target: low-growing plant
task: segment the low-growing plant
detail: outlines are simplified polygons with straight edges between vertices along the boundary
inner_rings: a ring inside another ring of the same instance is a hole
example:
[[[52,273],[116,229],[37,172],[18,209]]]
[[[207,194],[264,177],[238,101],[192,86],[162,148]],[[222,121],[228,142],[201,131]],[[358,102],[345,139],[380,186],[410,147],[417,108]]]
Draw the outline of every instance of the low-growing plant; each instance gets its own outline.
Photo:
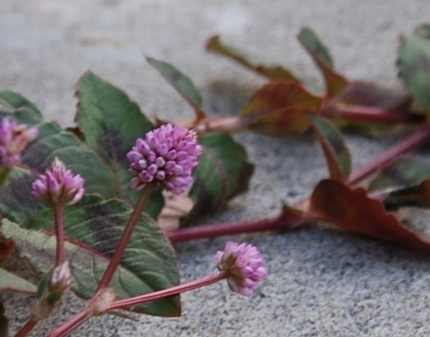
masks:
[[[46,122],[35,105],[17,93],[0,91],[0,210],[2,217],[0,232],[0,262],[13,257],[26,260],[41,277],[37,286],[10,270],[0,267],[0,292],[20,292],[37,294],[26,324],[14,336],[27,336],[40,321],[50,316],[60,304],[64,293],[70,290],[88,301],[84,309],[48,335],[52,337],[65,336],[90,318],[120,309],[165,317],[181,315],[179,294],[226,279],[231,290],[249,297],[257,288],[257,283],[268,276],[261,254],[252,244],[227,242],[224,249],[213,255],[218,273],[180,285],[172,242],[248,232],[288,230],[322,221],[347,230],[418,249],[430,250],[430,241],[420,232],[401,222],[394,211],[406,206],[430,207],[430,166],[405,155],[430,140],[430,125],[426,119],[430,110],[430,25],[422,25],[412,34],[401,38],[397,67],[408,93],[399,93],[367,83],[350,81],[336,71],[330,53],[311,29],[304,28],[297,37],[320,69],[325,82],[324,93],[313,92],[291,71],[281,66],[270,66],[254,61],[238,50],[225,44],[216,36],[208,40],[207,49],[230,58],[269,79],[236,116],[211,118],[203,109],[201,95],[188,77],[166,62],[148,58],[148,62],[164,76],[196,111],[193,120],[159,121],[151,122],[122,91],[88,71],[78,82],[76,93],[78,101],[74,127],[63,129],[54,123]],[[289,136],[312,131],[322,147],[327,163],[329,177],[317,183],[310,197],[293,205],[284,205],[276,217],[231,223],[191,226],[198,217],[218,210],[234,197],[247,191],[254,169],[243,146],[232,138],[231,133],[250,130],[273,136]],[[364,165],[352,171],[351,156],[340,130],[370,131],[400,124],[412,125],[412,134]],[[166,225],[163,213],[173,202],[179,205],[179,213],[173,216],[175,226]],[[7,318],[0,302],[0,336],[7,336]],[[357,186],[369,177],[373,177],[370,184]]]

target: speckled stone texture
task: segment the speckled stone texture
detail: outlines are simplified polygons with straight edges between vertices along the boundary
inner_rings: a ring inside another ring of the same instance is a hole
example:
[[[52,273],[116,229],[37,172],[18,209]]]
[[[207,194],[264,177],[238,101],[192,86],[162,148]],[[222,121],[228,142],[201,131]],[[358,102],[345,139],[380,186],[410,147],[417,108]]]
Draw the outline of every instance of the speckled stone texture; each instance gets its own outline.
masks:
[[[128,0],[63,1],[51,0],[0,0],[0,89],[16,90],[36,103],[46,118],[67,126],[72,124],[75,109],[74,86],[81,75],[88,69],[122,89],[150,116],[172,120],[194,116],[192,110],[145,60],[144,55],[168,61],[190,76],[203,93],[205,109],[213,116],[225,116],[236,113],[249,99],[253,91],[264,83],[263,79],[224,59],[204,52],[204,43],[210,35],[219,34],[228,42],[265,59],[285,64],[313,83],[322,83],[317,71],[295,38],[302,26],[312,27],[330,48],[338,70],[353,79],[366,79],[391,88],[401,88],[394,69],[399,33],[410,33],[414,27],[429,20],[430,8],[427,0],[400,0],[386,1],[352,0],[225,1],[219,0]],[[183,295],[183,317],[168,319],[145,316],[136,316],[137,322],[109,316],[94,318],[71,336],[125,337],[146,336],[298,336],[381,337],[429,336],[430,330],[430,255],[334,230],[311,228],[305,228],[288,233],[245,235],[177,244],[178,264],[183,282],[215,272],[212,254],[223,247],[226,240],[247,241],[261,249],[271,274],[251,300],[231,293],[226,284],[218,284]],[[202,221],[207,222],[253,219],[276,215],[283,201],[293,203],[307,196],[318,181],[327,175],[320,149],[310,133],[293,138],[276,139],[244,132],[234,137],[247,146],[251,160],[257,165],[250,192],[234,200],[224,211]],[[350,134],[348,141],[357,166],[396,141],[400,135],[392,131],[388,136],[376,138]],[[31,300],[29,296],[2,295],[11,324],[11,335],[25,321]],[[83,302],[71,296],[50,321],[42,324],[31,336],[43,336],[82,307]],[[430,216],[425,212],[419,223],[426,225]],[[429,151],[421,151],[423,158],[430,161]]]

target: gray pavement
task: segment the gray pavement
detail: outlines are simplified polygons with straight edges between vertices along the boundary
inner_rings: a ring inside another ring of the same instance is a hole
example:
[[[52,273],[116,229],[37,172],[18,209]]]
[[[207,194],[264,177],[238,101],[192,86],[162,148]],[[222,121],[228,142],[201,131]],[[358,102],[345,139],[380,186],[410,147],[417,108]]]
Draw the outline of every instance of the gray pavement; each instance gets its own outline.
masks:
[[[414,27],[430,20],[428,0],[362,1],[355,0],[223,1],[128,0],[67,1],[45,0],[0,0],[0,88],[19,92],[35,102],[47,119],[55,120],[65,127],[72,124],[76,101],[73,96],[74,86],[81,75],[88,69],[126,91],[148,115],[168,119],[192,117],[192,111],[168,84],[145,62],[144,55],[168,61],[190,76],[202,92],[206,109],[213,115],[224,116],[237,112],[264,80],[228,61],[205,52],[204,43],[211,34],[221,34],[224,40],[263,58],[284,64],[319,82],[319,74],[295,37],[302,26],[312,27],[330,48],[338,70],[351,78],[371,80],[382,86],[401,88],[394,67],[399,34],[411,32]],[[271,274],[253,298],[247,299],[231,293],[224,283],[182,295],[184,317],[167,319],[139,315],[136,322],[108,316],[92,319],[72,336],[128,337],[135,336],[338,336],[344,337],[387,336],[427,336],[430,332],[430,255],[338,231],[309,228],[288,233],[248,235],[177,244],[178,262],[183,282],[209,274],[215,270],[211,254],[222,247],[227,239],[250,242],[262,249]],[[277,214],[282,200],[293,203],[307,196],[318,180],[326,176],[323,157],[311,134],[281,140],[248,133],[235,137],[247,145],[251,159],[258,166],[249,193],[232,202],[226,210],[203,221],[208,222],[260,218]],[[356,167],[396,140],[396,133],[386,137],[373,139],[365,136],[348,136]],[[13,330],[22,324],[31,301],[30,297],[4,295]],[[49,322],[44,323],[31,336],[43,336],[83,305],[71,295],[69,300]],[[421,221],[426,224],[429,217],[425,216]]]

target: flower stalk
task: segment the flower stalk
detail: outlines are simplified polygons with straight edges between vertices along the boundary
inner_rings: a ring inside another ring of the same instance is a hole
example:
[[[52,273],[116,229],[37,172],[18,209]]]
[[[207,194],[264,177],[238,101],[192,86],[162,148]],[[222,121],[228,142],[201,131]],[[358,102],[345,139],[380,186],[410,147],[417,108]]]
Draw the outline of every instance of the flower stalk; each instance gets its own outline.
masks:
[[[109,286],[115,272],[118,267],[123,256],[126,248],[137,225],[145,207],[149,199],[152,192],[157,186],[156,184],[147,184],[142,191],[139,199],[136,204],[132,213],[126,225],[119,242],[113,255],[109,262],[108,266],[103,275],[99,283],[97,288],[96,293]]]

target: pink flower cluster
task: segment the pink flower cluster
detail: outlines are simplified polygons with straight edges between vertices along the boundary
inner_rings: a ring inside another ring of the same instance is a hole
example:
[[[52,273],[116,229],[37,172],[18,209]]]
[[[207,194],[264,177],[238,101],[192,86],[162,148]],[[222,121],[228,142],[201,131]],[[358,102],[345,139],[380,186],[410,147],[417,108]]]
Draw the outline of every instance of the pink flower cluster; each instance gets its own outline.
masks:
[[[160,183],[169,191],[177,195],[183,193],[193,180],[192,175],[192,169],[198,165],[198,158],[202,152],[202,147],[197,142],[197,138],[195,133],[181,126],[176,125],[166,124],[146,134],[144,139],[141,138],[137,139],[136,144],[126,156],[130,162],[130,170],[134,176],[131,182],[133,188],[140,190],[148,183],[156,182]]]
[[[214,259],[217,264],[218,270],[227,272],[227,282],[231,290],[245,296],[251,296],[257,288],[257,284],[266,278],[268,274],[268,272],[264,265],[264,261],[261,254],[257,248],[250,244],[244,243],[240,244],[228,241],[225,245],[224,251],[219,251],[214,255]]]
[[[58,205],[66,206],[75,204],[77,202],[81,199],[85,191],[84,186],[84,179],[79,175],[74,175],[72,171],[67,169],[64,163],[57,158],[56,157],[51,166],[45,173],[40,175],[39,178],[34,181],[32,186],[33,188],[32,195],[45,205],[51,207]]]
[[[0,123],[0,166],[9,168],[20,163],[21,157],[21,153],[31,141],[33,141],[39,135],[39,130],[35,127],[27,127],[26,125],[20,124],[13,120],[5,116]]]

